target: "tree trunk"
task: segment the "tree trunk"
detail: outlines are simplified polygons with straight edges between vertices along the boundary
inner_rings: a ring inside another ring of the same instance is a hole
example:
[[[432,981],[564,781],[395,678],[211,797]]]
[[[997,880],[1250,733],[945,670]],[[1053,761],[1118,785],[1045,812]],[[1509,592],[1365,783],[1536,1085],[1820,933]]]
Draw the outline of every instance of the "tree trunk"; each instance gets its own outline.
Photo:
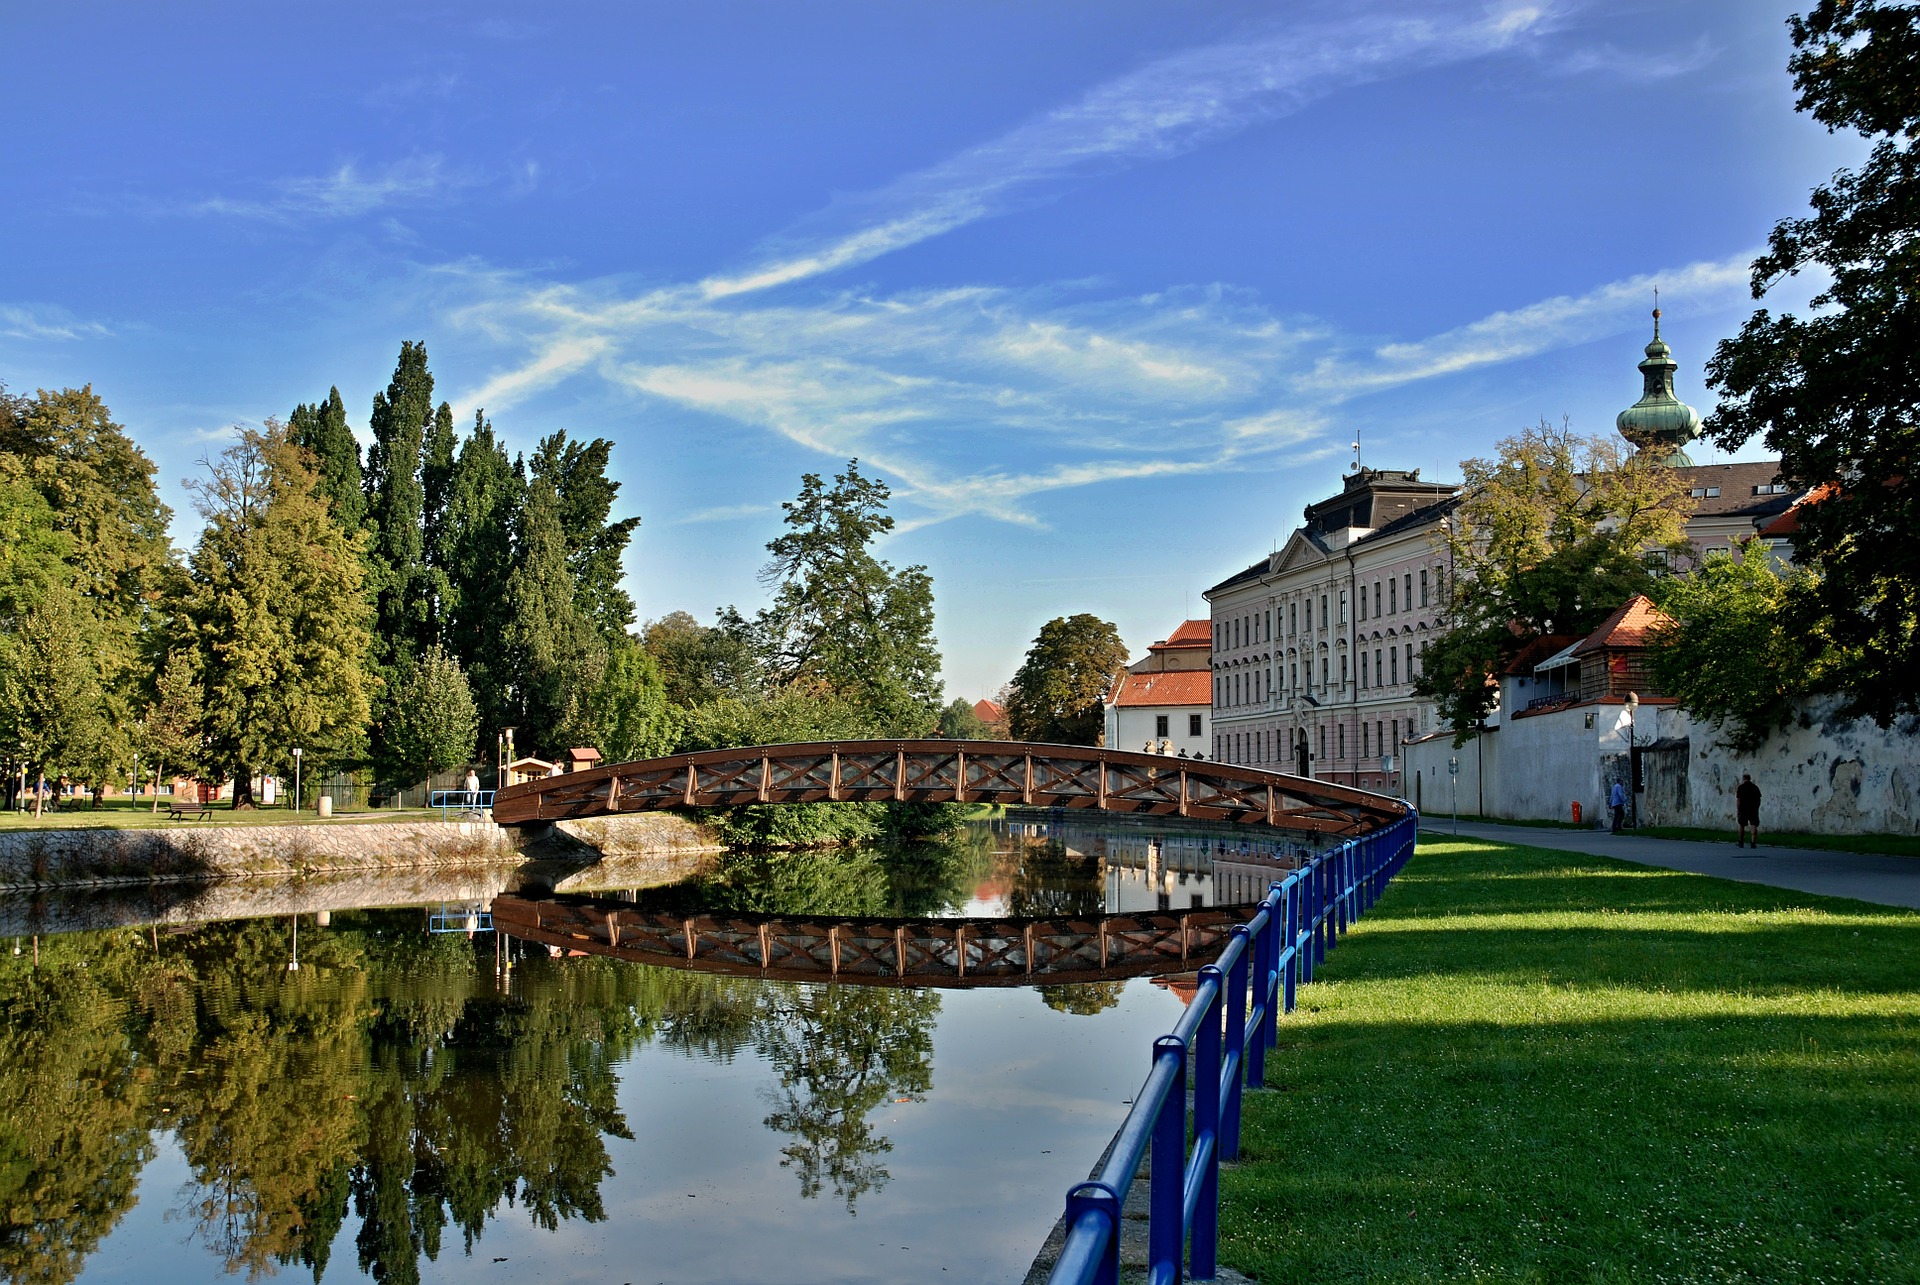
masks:
[[[42,810],[45,787],[44,770],[36,773],[36,784],[34,806],[34,815],[37,820],[42,816]]]
[[[238,767],[234,771],[232,810],[253,810],[256,806],[254,798],[251,771],[245,767]]]

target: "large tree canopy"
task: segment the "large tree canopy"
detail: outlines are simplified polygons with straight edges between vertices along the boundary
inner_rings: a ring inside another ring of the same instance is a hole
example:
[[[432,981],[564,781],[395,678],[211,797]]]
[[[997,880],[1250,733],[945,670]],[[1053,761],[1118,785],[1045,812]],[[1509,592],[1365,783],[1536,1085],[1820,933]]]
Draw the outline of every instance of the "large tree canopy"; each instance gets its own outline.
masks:
[[[817,687],[868,712],[874,735],[924,735],[938,722],[940,662],[933,633],[932,579],[923,565],[898,569],[874,556],[871,546],[893,529],[894,521],[884,510],[890,493],[884,482],[863,475],[854,459],[829,488],[818,474],[804,474],[798,498],[782,504],[787,529],[767,545],[772,557],[762,573],[762,581],[775,590],[773,602],[755,618],[752,632],[768,676],[775,684]]]
[[[1008,709],[1010,731],[1014,740],[1085,745],[1100,745],[1104,726],[1104,702],[1128,656],[1116,626],[1086,612],[1046,622],[1012,681]]]
[[[1798,105],[1831,130],[1854,130],[1875,144],[1860,169],[1840,172],[1811,195],[1812,215],[1779,222],[1751,276],[1756,300],[1784,278],[1809,271],[1829,278],[1807,317],[1756,310],[1737,337],[1721,342],[1706,371],[1721,403],[1705,424],[1707,436],[1732,449],[1759,435],[1781,458],[1783,475],[1802,486],[1823,488],[1819,502],[1801,505],[1796,550],[1820,572],[1805,598],[1845,658],[1829,680],[1848,694],[1852,709],[1884,722],[1920,708],[1920,501],[1920,153],[1914,148],[1920,115],[1920,8],[1879,0],[1823,0],[1788,24],[1796,51],[1789,63],[1799,94]]]
[[[204,681],[202,737],[207,766],[235,782],[234,806],[250,806],[254,771],[292,771],[292,747],[303,747],[314,769],[354,762],[361,752],[373,682],[367,663],[372,642],[358,538],[348,538],[331,517],[309,455],[290,441],[284,428],[270,419],[264,432],[245,430],[194,487],[198,509],[206,524],[190,563],[191,582],[181,611],[182,646]]]
[[[1690,501],[1674,470],[1644,455],[1629,456],[1617,438],[1583,438],[1568,428],[1542,423],[1501,441],[1497,458],[1465,460],[1463,495],[1441,526],[1452,568],[1445,594],[1445,630],[1428,648],[1414,689],[1437,702],[1442,718],[1463,738],[1490,713],[1499,690],[1491,682],[1527,643],[1544,634],[1585,634],[1635,593],[1660,591],[1661,554],[1678,557],[1690,551],[1683,534]]]

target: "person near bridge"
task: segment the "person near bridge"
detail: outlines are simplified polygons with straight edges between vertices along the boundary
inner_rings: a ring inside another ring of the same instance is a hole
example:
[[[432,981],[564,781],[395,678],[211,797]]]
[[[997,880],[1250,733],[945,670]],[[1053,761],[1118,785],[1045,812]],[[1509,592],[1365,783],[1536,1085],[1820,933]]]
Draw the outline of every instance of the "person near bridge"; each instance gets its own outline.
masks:
[[[1751,833],[1750,845],[1757,850],[1761,793],[1758,786],[1752,782],[1750,774],[1743,773],[1742,780],[1735,790],[1738,837],[1737,846],[1749,846],[1749,828]]]

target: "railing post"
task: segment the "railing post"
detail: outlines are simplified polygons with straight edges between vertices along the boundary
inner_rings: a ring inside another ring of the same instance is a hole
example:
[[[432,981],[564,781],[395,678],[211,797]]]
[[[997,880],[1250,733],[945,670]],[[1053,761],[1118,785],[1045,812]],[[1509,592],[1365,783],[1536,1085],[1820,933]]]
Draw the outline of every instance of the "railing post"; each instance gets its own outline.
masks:
[[[1315,970],[1325,961],[1331,928],[1330,919],[1330,900],[1331,878],[1338,850],[1324,856],[1317,868],[1315,881],[1313,963]]]
[[[1157,1038],[1153,1047],[1153,1066],[1170,1053],[1178,1059],[1174,1083],[1155,1120],[1152,1131],[1150,1158],[1148,1280],[1179,1280],[1185,1237],[1183,1201],[1186,1137],[1187,1044],[1173,1035]]]
[[[1284,937],[1286,956],[1282,971],[1282,1012],[1290,1013],[1295,1009],[1297,988],[1300,975],[1300,935],[1302,891],[1304,881],[1297,872],[1285,883]]]
[[[1196,1031],[1194,1086],[1194,1150],[1205,1152],[1205,1161],[1200,1170],[1190,1241],[1190,1276],[1205,1281],[1215,1277],[1218,1223],[1218,1168],[1221,1150],[1222,1010],[1228,991],[1225,977],[1217,966],[1209,964],[1198,971],[1202,989],[1210,977],[1214,980],[1213,995]]]
[[[1231,936],[1243,944],[1238,956],[1229,969],[1226,987],[1224,1083],[1209,1090],[1218,1094],[1224,1089],[1225,1102],[1222,1123],[1221,1160],[1231,1162],[1238,1158],[1240,1113],[1246,1044],[1246,1025],[1252,946],[1251,933],[1244,924],[1235,928]]]
[[[1067,1195],[1064,1225],[1069,1236],[1082,1215],[1095,1211],[1107,1224],[1109,1231],[1090,1285],[1119,1285],[1119,1267],[1121,1231],[1121,1202],[1116,1192],[1104,1183],[1086,1181],[1071,1188]]]
[[[1247,1048],[1246,1084],[1254,1088],[1264,1088],[1264,1064],[1273,1014],[1272,932],[1275,915],[1273,888],[1262,903],[1266,918],[1253,938],[1253,969],[1250,996],[1256,1021],[1253,1037]]]

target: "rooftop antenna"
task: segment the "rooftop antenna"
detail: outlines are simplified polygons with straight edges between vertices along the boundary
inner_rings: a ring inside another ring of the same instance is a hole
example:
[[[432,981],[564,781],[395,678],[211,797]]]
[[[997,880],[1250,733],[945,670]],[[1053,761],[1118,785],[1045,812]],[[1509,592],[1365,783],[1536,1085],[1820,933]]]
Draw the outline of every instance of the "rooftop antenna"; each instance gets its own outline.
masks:
[[[1659,305],[1659,291],[1656,285],[1653,291],[1655,304],[1652,316],[1654,320],[1654,336],[1657,341],[1659,337],[1659,325],[1662,314]]]
[[[1351,445],[1354,455],[1354,469],[1357,474],[1362,470],[1361,444],[1359,432],[1356,428],[1355,438]]]

